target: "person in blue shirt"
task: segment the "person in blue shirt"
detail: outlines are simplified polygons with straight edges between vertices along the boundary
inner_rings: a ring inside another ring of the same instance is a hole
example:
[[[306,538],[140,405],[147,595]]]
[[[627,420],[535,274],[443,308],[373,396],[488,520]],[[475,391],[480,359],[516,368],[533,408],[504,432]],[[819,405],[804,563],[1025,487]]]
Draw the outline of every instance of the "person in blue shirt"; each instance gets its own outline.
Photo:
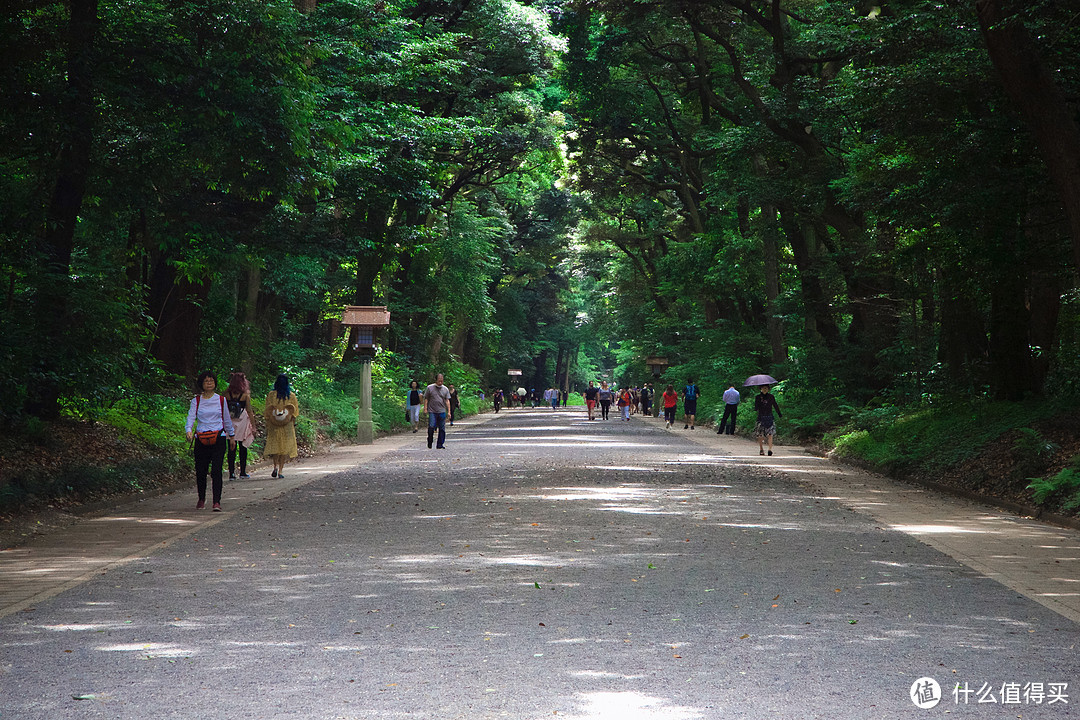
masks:
[[[697,403],[700,393],[692,377],[687,379],[687,384],[684,388],[683,393],[684,411],[686,423],[683,429],[695,429],[695,420]]]
[[[718,427],[717,434],[724,434],[733,435],[735,431],[738,406],[741,400],[741,395],[732,383],[723,395],[725,406],[721,422]]]

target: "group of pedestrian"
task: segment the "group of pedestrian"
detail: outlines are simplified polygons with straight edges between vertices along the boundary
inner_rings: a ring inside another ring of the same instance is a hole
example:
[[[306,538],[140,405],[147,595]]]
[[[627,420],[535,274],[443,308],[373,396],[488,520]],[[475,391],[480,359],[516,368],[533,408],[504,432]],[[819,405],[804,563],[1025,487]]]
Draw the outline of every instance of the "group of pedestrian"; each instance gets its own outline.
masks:
[[[406,398],[406,417],[414,433],[418,432],[421,410],[427,414],[428,445],[430,449],[437,440],[436,449],[444,449],[447,419],[452,427],[460,409],[460,400],[458,391],[453,384],[444,384],[444,374],[438,373],[433,382],[421,390],[418,381],[414,380],[410,383]],[[502,391],[494,391],[493,400],[497,413],[502,401]]]
[[[696,429],[697,404],[700,397],[700,390],[693,378],[687,378],[687,382],[681,392],[677,392],[673,384],[669,384],[661,395],[665,419],[665,428],[669,429],[676,424],[677,409],[680,396],[683,402],[684,418],[684,429]]]
[[[256,437],[257,427],[251,412],[250,384],[244,372],[232,372],[224,395],[217,394],[217,377],[213,372],[203,371],[196,381],[197,393],[190,402],[185,431],[194,456],[198,498],[196,509],[205,509],[208,475],[210,480],[212,508],[215,512],[221,511],[221,498],[223,490],[223,465],[227,454],[230,480],[237,480],[237,468],[241,479],[247,479],[248,451]],[[266,397],[263,414],[266,425],[266,443],[262,454],[272,459],[274,468],[271,477],[283,477],[284,464],[298,455],[295,426],[299,413],[298,400],[285,374],[277,376],[274,387]],[[239,455],[239,468],[235,465]]]
[[[646,384],[640,387],[622,387],[614,390],[606,381],[602,381],[598,387],[594,381],[589,381],[589,385],[583,392],[589,420],[596,420],[595,411],[599,406],[601,419],[605,420],[609,419],[609,412],[612,402],[618,407],[623,420],[628,421],[632,415],[642,412],[647,415],[650,413],[653,394],[652,387]]]
[[[757,417],[753,436],[759,441],[759,454],[772,456],[776,427],[775,417],[783,417],[770,385],[762,385],[754,399],[754,409]],[[724,409],[716,434],[734,435],[739,404],[742,399],[741,393],[736,389],[734,384],[730,384],[728,389],[723,393]]]

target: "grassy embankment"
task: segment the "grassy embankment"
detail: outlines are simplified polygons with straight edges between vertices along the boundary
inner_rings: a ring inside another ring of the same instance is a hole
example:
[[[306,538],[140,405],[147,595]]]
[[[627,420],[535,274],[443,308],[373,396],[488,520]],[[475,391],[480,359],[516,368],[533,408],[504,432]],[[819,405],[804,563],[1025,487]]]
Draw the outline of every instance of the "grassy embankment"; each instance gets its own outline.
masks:
[[[94,412],[67,410],[61,420],[50,424],[32,418],[0,439],[0,517],[46,505],[70,505],[116,494],[141,492],[188,479],[194,463],[183,431],[191,395],[182,387],[170,393],[148,394],[121,398]],[[332,374],[319,370],[292,369],[288,371],[302,410],[296,426],[301,452],[310,454],[336,444],[351,442],[356,435],[360,389],[359,372]],[[377,432],[386,433],[406,427],[404,407],[408,370],[389,364],[373,364],[373,419]],[[478,397],[479,379],[477,372],[463,365],[455,365],[446,371],[448,379],[455,377],[463,415],[475,414],[489,404]],[[266,392],[253,386],[251,408],[260,429],[248,462],[257,462],[265,438],[262,416]],[[256,384],[270,389],[266,382]]]

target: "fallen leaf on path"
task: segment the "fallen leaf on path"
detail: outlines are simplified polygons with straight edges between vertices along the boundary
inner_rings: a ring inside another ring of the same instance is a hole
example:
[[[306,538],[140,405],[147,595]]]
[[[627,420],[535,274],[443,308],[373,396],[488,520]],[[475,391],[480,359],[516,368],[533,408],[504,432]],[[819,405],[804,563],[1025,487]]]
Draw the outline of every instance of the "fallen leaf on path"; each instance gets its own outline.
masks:
[[[750,637],[749,634],[745,634],[741,636],[740,635],[739,639],[746,639]]]
[[[538,582],[534,582],[534,587],[537,589],[541,589],[541,587],[539,583]]]

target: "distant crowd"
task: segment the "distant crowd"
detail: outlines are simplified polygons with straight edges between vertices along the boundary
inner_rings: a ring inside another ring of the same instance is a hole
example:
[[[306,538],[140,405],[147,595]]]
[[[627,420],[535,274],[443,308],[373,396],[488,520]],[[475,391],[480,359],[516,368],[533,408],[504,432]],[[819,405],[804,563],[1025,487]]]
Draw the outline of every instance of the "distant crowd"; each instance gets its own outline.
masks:
[[[209,479],[213,511],[221,511],[224,458],[228,458],[229,479],[247,478],[248,451],[256,437],[259,428],[250,411],[250,384],[243,372],[232,372],[224,394],[217,394],[217,377],[211,372],[200,373],[196,385],[198,392],[191,400],[185,429],[194,457],[198,498],[196,509],[205,508]],[[629,421],[636,415],[657,416],[663,411],[666,430],[675,426],[679,402],[683,407],[684,430],[696,430],[696,419],[701,392],[693,377],[678,391],[669,383],[657,398],[653,383],[615,388],[606,381],[590,381],[583,394],[589,421],[610,419],[610,409],[615,406],[622,421]],[[267,432],[263,456],[273,460],[272,478],[284,477],[284,465],[298,454],[295,425],[299,415],[299,402],[286,374],[279,375],[266,398],[262,415]],[[460,411],[460,398],[454,384],[446,384],[441,373],[422,389],[419,381],[412,381],[405,395],[405,418],[414,433],[419,431],[422,411],[427,415],[427,448],[445,449],[447,421],[452,426]],[[552,387],[542,390],[520,387],[507,391],[497,388],[490,391],[495,414],[505,408],[550,407],[553,412],[568,406],[570,392]],[[754,432],[762,455],[772,455],[779,407],[770,389],[776,381],[767,376],[753,376],[766,378],[753,402],[757,418]],[[734,434],[741,395],[733,383],[723,395],[724,411],[716,433]]]

